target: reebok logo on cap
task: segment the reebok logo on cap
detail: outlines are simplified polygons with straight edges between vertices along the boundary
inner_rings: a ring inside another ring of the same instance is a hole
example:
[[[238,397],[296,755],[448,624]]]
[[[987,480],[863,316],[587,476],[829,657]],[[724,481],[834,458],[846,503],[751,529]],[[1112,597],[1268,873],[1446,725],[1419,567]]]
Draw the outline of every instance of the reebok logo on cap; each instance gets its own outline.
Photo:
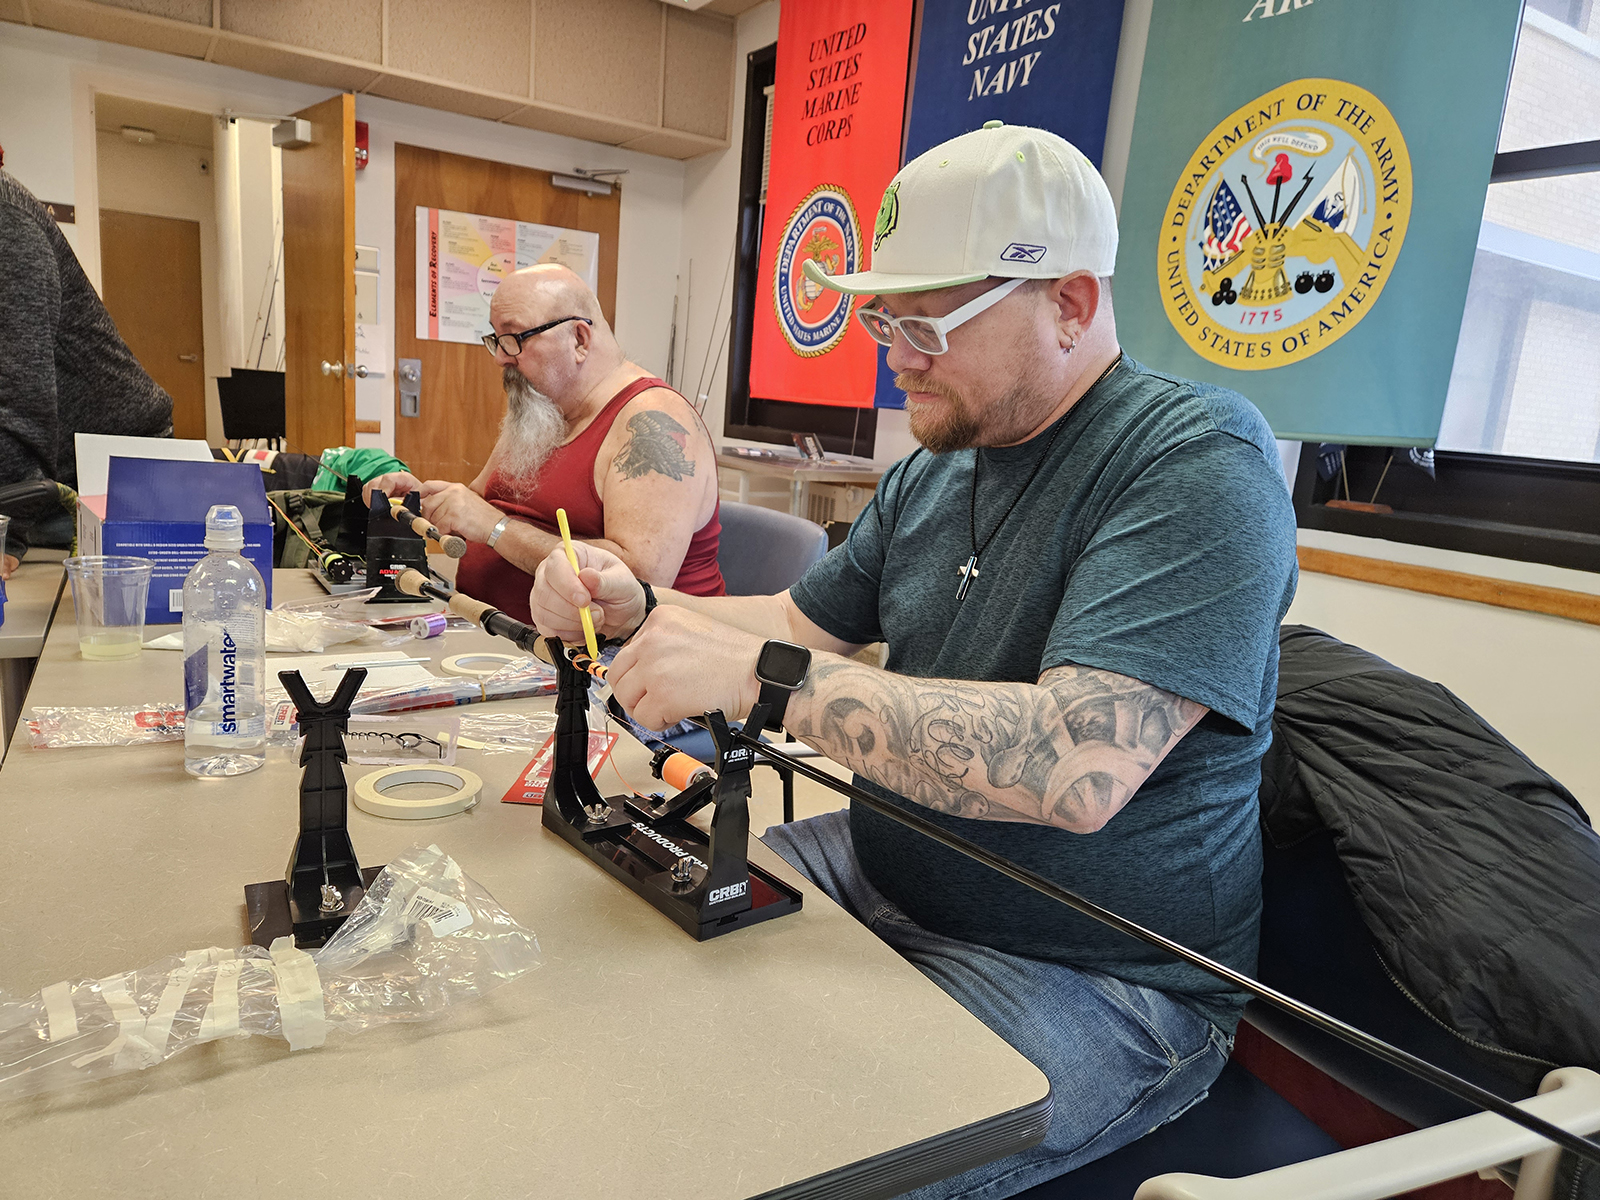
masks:
[[[1001,261],[1006,262],[1035,263],[1041,261],[1048,249],[1043,246],[1018,243],[1010,243],[1000,255]]]

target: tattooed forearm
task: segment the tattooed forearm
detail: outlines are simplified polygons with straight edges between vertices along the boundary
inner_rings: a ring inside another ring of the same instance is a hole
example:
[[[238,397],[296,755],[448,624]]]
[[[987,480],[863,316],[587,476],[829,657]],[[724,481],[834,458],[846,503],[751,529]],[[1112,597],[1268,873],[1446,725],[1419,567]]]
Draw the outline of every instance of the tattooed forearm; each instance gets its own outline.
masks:
[[[1085,834],[1101,827],[1124,805],[1170,750],[1205,715],[1206,707],[1123,675],[1068,665],[1046,672],[1036,684],[911,679],[847,661],[815,657],[809,679],[789,704],[789,727],[795,735],[868,778],[932,809],[965,817],[1049,824]]]
[[[636,479],[652,471],[680,481],[695,474],[695,463],[686,455],[690,432],[671,416],[658,410],[643,410],[627,421],[628,441],[613,459],[612,465],[624,479]]]

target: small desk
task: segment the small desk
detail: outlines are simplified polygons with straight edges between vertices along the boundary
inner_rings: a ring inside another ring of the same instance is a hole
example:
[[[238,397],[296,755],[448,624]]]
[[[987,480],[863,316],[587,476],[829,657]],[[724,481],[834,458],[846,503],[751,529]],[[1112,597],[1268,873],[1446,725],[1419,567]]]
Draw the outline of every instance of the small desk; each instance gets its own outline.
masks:
[[[1,1190],[14,1195],[333,1199],[533,1196],[882,1197],[1036,1143],[1049,1120],[1049,1083],[1036,1068],[752,838],[751,855],[803,887],[802,912],[700,944],[539,825],[539,810],[498,800],[524,764],[523,755],[462,751],[457,761],[484,778],[484,799],[468,813],[427,822],[390,822],[350,808],[351,835],[363,864],[379,864],[409,845],[437,842],[539,938],[545,962],[536,971],[432,1022],[330,1037],[325,1048],[291,1055],[283,1043],[259,1038],[207,1044],[147,1071],[0,1107]],[[273,748],[263,769],[233,780],[195,780],[183,774],[181,742],[136,747],[47,751],[20,745],[0,771],[0,822],[8,846],[0,877],[0,987],[22,997],[58,980],[106,977],[188,949],[244,942],[242,886],[281,875],[295,834],[298,771],[289,748]],[[68,628],[50,635],[28,700],[32,704],[107,704],[180,697],[181,655],[148,650],[129,662],[85,663]],[[433,658],[507,645],[473,630],[409,645]],[[615,757],[636,787],[648,782],[646,750],[624,736]],[[304,572],[279,571],[274,594],[288,600],[314,593]],[[450,709],[528,711],[549,699]],[[601,789],[618,790],[608,766]]]
[[[807,489],[811,483],[838,483],[854,485],[872,491],[887,468],[886,465],[867,463],[812,463],[799,457],[778,459],[754,459],[719,450],[715,459],[719,468],[755,475],[786,479],[790,485],[790,514],[807,518]],[[741,480],[739,499],[741,503],[748,503],[748,481]]]
[[[4,754],[12,737],[22,704],[62,593],[65,575],[62,564],[67,552],[34,549],[5,584],[7,595],[4,624],[0,626],[0,758]]]

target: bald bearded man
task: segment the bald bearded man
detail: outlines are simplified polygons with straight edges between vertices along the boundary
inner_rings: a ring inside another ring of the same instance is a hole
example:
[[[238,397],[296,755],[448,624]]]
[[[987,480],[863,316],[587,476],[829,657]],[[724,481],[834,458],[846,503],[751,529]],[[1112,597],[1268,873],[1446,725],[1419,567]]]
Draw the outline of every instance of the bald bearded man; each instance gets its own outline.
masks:
[[[459,533],[470,545],[457,571],[457,587],[524,621],[531,621],[529,601],[533,569],[560,541],[554,510],[565,507],[573,536],[621,557],[638,578],[694,595],[713,596],[726,593],[716,559],[720,529],[715,451],[708,430],[687,400],[650,372],[626,359],[591,290],[566,267],[542,263],[507,276],[490,303],[492,333],[483,339],[502,369],[508,405],[496,445],[481,473],[469,484],[439,480],[419,481],[403,471],[378,477],[367,486],[395,497],[419,490],[424,514],[443,531]]]

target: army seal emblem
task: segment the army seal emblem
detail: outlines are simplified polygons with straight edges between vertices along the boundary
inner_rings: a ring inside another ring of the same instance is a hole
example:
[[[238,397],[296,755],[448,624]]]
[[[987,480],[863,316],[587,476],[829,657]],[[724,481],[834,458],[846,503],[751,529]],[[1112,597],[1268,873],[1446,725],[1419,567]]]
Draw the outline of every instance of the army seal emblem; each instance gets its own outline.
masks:
[[[1364,89],[1339,80],[1310,78],[1286,83],[1236,110],[1213,128],[1186,165],[1167,206],[1159,240],[1157,265],[1166,316],[1191,349],[1212,363],[1244,370],[1269,369],[1309,359],[1354,328],[1373,308],[1397,262],[1407,228],[1412,200],[1412,166],[1400,128],[1382,102]]]

